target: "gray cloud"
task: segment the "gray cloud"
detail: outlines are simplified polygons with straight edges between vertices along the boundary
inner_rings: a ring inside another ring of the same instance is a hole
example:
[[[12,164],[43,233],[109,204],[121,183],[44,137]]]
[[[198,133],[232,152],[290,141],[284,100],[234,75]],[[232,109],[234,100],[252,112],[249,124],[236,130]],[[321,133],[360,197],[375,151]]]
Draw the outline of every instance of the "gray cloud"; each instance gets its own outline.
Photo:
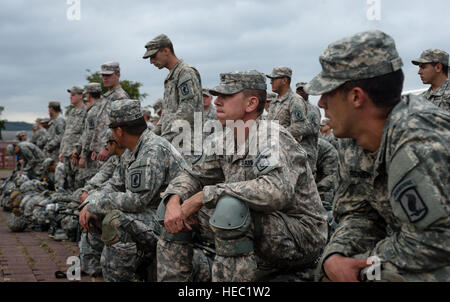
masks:
[[[381,0],[381,21],[370,21],[365,17],[368,7],[367,0],[271,1],[260,0],[210,1],[203,0],[183,1],[109,1],[81,0],[81,21],[68,21],[65,15],[69,6],[65,0],[3,1],[0,13],[0,38],[2,45],[0,56],[0,89],[2,96],[0,104],[5,107],[2,118],[31,121],[37,117],[47,115],[47,101],[58,99],[65,105],[70,104],[66,88],[85,84],[86,69],[97,71],[102,63],[111,60],[120,61],[123,78],[143,83],[142,91],[150,94],[143,104],[148,105],[163,94],[163,82],[168,70],[156,70],[148,61],[142,59],[145,43],[160,33],[166,33],[174,42],[176,54],[197,68],[201,73],[204,86],[210,87],[217,84],[220,72],[244,69],[255,69],[269,73],[274,66],[285,65],[294,69],[293,82],[311,80],[320,70],[318,57],[329,43],[354,33],[375,28],[382,30],[393,36],[405,64],[404,70],[406,75],[405,89],[415,89],[423,87],[417,74],[417,67],[410,64],[410,60],[420,55],[421,51],[428,48],[440,48],[450,51],[450,41],[443,34],[450,24],[447,16],[450,6],[446,0],[411,1],[401,0],[393,1]]]

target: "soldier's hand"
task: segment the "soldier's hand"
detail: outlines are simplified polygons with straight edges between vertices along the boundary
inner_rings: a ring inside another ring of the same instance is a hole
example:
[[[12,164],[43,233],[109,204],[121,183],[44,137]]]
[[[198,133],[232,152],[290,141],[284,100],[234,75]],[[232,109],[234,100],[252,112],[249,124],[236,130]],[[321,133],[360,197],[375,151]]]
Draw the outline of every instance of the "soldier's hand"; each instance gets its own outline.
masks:
[[[97,153],[96,152],[92,152],[91,155],[91,160],[94,161],[95,161],[97,157]]]
[[[166,206],[165,218],[164,219],[164,226],[167,232],[174,234],[181,232],[184,228],[182,217],[182,213],[180,203],[180,197],[176,195],[172,195],[169,200]]]
[[[97,156],[97,160],[101,161],[105,161],[108,160],[109,154],[107,150],[106,149],[102,149],[98,155]]]
[[[85,201],[89,194],[87,193],[89,192],[83,191],[80,197],[81,204],[82,203]]]
[[[82,157],[81,157],[79,161],[79,167],[82,168],[86,168],[86,158]]]
[[[368,264],[366,259],[357,259],[341,256],[343,255],[333,255],[325,261],[323,265],[325,273],[330,280],[336,282],[358,282],[358,277],[361,269],[368,267],[371,264]]]
[[[59,161],[62,162],[63,162],[63,156],[61,152],[58,156]]]
[[[91,214],[88,212],[87,207],[88,206],[84,206],[84,208],[80,211],[79,218],[79,222],[80,226],[87,230],[88,231],[90,231],[89,224],[89,222],[91,218]]]
[[[190,217],[195,214],[199,211],[202,206],[202,190],[183,202],[181,208],[183,215],[183,219],[185,227],[189,230],[193,230],[192,229],[189,225],[195,223],[195,221]]]

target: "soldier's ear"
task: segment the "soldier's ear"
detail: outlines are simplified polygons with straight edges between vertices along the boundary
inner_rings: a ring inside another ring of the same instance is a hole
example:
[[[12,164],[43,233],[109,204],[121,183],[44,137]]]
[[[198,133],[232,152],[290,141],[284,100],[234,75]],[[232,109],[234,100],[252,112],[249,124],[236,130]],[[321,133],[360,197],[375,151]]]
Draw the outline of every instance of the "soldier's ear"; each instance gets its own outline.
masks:
[[[259,103],[259,101],[258,97],[254,96],[251,96],[248,98],[246,112],[249,113],[257,110]]]

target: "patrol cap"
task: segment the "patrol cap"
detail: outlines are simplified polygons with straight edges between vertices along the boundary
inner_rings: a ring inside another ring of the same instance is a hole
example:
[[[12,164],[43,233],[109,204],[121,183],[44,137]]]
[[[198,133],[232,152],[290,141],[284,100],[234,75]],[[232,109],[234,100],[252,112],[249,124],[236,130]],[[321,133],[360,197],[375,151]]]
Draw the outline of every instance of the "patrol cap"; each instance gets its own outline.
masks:
[[[147,108],[142,108],[142,112],[143,116],[147,116],[146,115],[150,117],[151,115],[151,113],[149,109]]]
[[[78,86],[74,86],[70,89],[68,89],[66,90],[70,93],[80,94],[83,94],[83,89]]]
[[[202,95],[210,97],[211,96],[212,96],[208,88],[202,88]]]
[[[304,88],[305,92],[310,95],[321,95],[332,91],[348,81],[367,79],[391,73],[400,70],[403,65],[402,61],[396,49],[394,40],[388,35],[378,30],[372,30],[353,35],[333,43],[328,46],[319,59],[322,66],[322,72],[311,81]]]
[[[38,123],[42,123],[42,118],[36,118],[35,122]]]
[[[163,100],[160,98],[156,100],[152,107],[154,108],[155,112],[159,112],[162,108],[162,104]]]
[[[304,87],[309,83],[305,82],[298,82],[300,83],[296,83],[296,90],[301,89],[299,88],[304,89]]]
[[[266,80],[264,74],[258,71],[254,70],[248,70],[244,71],[238,71],[227,73],[220,73],[220,84],[214,88],[210,89],[210,93],[215,96],[219,94],[230,95],[238,93],[244,90],[244,89],[267,90]]]
[[[134,121],[138,119],[143,118],[143,115],[141,109],[140,102],[136,100],[126,99],[117,100],[111,103],[111,108],[109,113],[110,123],[109,127],[111,128],[118,127],[127,123]]]
[[[146,51],[142,59],[146,59],[155,54],[163,47],[166,47],[172,44],[170,39],[164,34],[160,34],[145,45]]]
[[[46,158],[43,163],[43,171],[47,171],[49,166],[53,164],[55,161],[54,159],[49,157],[50,158]]]
[[[111,129],[108,129],[106,133],[106,141],[108,142],[115,141],[115,138],[114,137]]]
[[[7,147],[7,152],[12,155],[15,155],[14,150],[14,146],[12,144],[8,144]]]
[[[95,83],[89,83],[84,86],[84,92],[87,93],[101,93],[102,91],[101,84],[99,83],[93,82]]]
[[[113,61],[109,61],[101,65],[101,72],[99,72],[103,75],[110,75],[114,73],[120,72],[120,67],[118,62]]]
[[[280,67],[274,67],[271,74],[266,76],[271,79],[282,78],[286,77],[291,78],[292,76],[292,71],[291,69],[287,67],[283,67],[279,66]]]
[[[277,94],[272,92],[268,92],[267,95],[266,99],[268,103],[269,102],[273,101],[277,98]]]
[[[416,59],[412,61],[412,64],[417,65],[427,63],[440,63],[444,65],[449,66],[449,54],[446,52],[442,50],[438,49],[430,49],[423,51],[420,57],[421,58]]]
[[[60,109],[60,105],[61,106],[59,101],[50,101],[48,107],[54,107],[52,108],[59,107]]]
[[[328,124],[330,120],[327,118],[323,118],[320,123],[320,126],[324,126]]]
[[[27,132],[25,131],[20,131],[16,133],[16,136],[19,140],[20,137],[28,135],[27,134]]]
[[[50,119],[46,117],[47,118],[41,118],[41,119],[40,123],[43,124],[49,123]]]

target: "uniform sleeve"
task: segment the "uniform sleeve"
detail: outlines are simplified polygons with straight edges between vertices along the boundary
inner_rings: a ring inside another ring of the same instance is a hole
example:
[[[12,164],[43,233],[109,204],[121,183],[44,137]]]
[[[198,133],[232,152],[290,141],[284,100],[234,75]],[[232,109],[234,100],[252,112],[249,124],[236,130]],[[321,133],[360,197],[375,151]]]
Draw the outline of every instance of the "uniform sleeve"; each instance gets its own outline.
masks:
[[[183,120],[187,121],[190,125],[194,125],[194,113],[197,111],[203,111],[202,100],[202,94],[200,78],[199,74],[193,69],[189,68],[181,72],[179,80],[177,84],[178,93],[179,97],[177,110],[173,116],[172,121]],[[162,134],[170,143],[179,132],[174,132],[169,128],[167,132]]]
[[[449,265],[450,253],[450,190],[448,184],[450,177],[448,165],[450,161],[450,137],[448,133],[450,122],[450,116],[442,114],[432,115],[421,114],[420,116],[409,121],[407,131],[398,138],[394,138],[397,142],[395,149],[391,150],[388,171],[388,185],[393,215],[401,223],[401,229],[396,231],[394,235],[390,236],[379,242],[371,253],[401,269],[412,271],[428,271]]]
[[[102,192],[102,198],[97,199],[94,203],[89,202],[88,211],[96,214],[100,214],[104,215],[110,211],[116,209],[126,212],[133,213],[139,213],[148,208],[150,203],[159,193],[165,181],[170,165],[170,160],[168,156],[161,156],[161,153],[152,151],[144,158],[130,165],[127,172],[126,186],[126,190],[122,192],[112,192],[110,191]]]
[[[83,187],[83,191],[90,192],[91,190],[98,189],[107,181],[112,177],[116,167],[118,166],[118,157],[116,156],[112,156],[102,165],[100,169],[92,178],[88,180],[84,188]]]
[[[58,147],[58,146],[61,142],[65,129],[65,123],[64,119],[60,118],[61,119],[55,119],[55,130],[54,137],[49,137],[46,148],[49,150],[53,150]]]
[[[339,175],[338,180],[339,186],[336,193],[335,202],[333,209],[333,215],[337,224],[337,227],[323,253],[319,268],[323,268],[323,262],[329,257],[334,254],[340,254],[347,257],[351,257],[360,254],[365,253],[373,249],[377,243],[386,236],[386,223],[376,210],[371,206],[371,202],[375,197],[373,187],[369,180],[370,176],[369,172],[373,167],[373,159],[371,158],[360,149],[355,149],[353,145],[349,145],[340,147],[339,154]],[[346,159],[346,155],[351,157]]]

